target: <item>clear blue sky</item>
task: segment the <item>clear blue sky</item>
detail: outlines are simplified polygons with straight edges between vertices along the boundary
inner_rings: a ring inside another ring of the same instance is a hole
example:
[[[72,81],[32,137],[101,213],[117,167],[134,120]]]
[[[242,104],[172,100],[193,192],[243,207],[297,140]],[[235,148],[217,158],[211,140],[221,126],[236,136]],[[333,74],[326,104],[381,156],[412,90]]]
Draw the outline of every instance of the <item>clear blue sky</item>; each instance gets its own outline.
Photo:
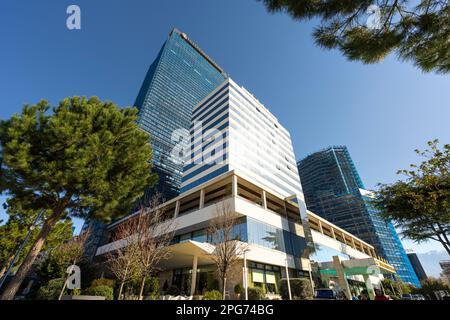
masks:
[[[446,143],[450,142],[450,76],[423,73],[408,63],[399,63],[391,56],[382,63],[368,66],[357,62],[349,62],[337,52],[322,50],[314,45],[311,37],[312,23],[297,23],[284,14],[269,15],[261,3],[251,0],[214,0],[144,1],[96,0],[46,1],[2,0],[0,4],[0,99],[0,118],[6,118],[19,111],[24,103],[33,103],[44,97],[54,104],[64,97],[75,95],[98,96],[124,106],[133,104],[148,67],[153,60],[172,27],[176,26],[185,32],[197,43],[240,84],[246,87],[275,114],[291,133],[297,158],[332,144],[346,144],[367,188],[374,188],[378,182],[391,182],[397,179],[395,172],[417,160],[413,150],[424,145],[427,140],[437,138]],[[66,27],[66,7],[71,4],[80,5],[82,15],[82,31],[69,31]],[[441,251],[440,245],[425,244],[414,248],[419,252],[435,249]],[[405,248],[414,247],[409,242],[405,242]]]

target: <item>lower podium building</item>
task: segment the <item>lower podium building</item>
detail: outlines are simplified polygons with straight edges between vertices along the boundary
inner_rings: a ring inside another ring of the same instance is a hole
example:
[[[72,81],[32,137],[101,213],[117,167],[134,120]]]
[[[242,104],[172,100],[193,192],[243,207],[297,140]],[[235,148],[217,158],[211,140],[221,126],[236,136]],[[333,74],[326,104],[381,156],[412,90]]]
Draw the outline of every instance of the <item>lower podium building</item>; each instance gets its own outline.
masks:
[[[284,280],[290,286],[294,279],[303,278],[310,282],[313,287],[333,287],[340,290],[349,298],[360,293],[361,289],[367,289],[369,296],[374,297],[374,287],[380,287],[381,274],[396,272],[391,266],[377,257],[373,247],[306,210],[303,194],[289,132],[278,121],[254,96],[232,80],[228,79],[194,108],[191,129],[186,138],[188,142],[182,149],[184,168],[180,195],[158,207],[168,216],[175,229],[173,241],[168,249],[171,253],[169,258],[160,262],[158,276],[162,289],[175,285],[185,296],[200,295],[214,287],[217,280],[215,264],[212,256],[217,248],[206,230],[224,207],[239,219],[233,227],[234,240],[241,243],[238,259],[228,277],[225,290],[229,298],[235,298],[234,288],[238,283],[246,290],[252,287],[262,287],[270,298],[279,298],[280,286]],[[98,247],[97,257],[117,248],[124,242],[117,241]],[[110,233],[133,214],[108,226]]]

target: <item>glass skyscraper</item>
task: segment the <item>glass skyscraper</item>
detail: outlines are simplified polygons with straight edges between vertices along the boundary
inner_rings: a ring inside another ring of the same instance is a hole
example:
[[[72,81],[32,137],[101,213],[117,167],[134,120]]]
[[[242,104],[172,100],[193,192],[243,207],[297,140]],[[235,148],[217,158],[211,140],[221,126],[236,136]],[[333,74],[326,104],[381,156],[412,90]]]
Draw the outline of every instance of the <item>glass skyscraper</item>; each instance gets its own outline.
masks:
[[[428,279],[428,278],[424,269],[416,253],[412,252],[408,253],[407,254],[407,255],[412,265],[414,270],[420,281],[424,281]]]
[[[153,151],[153,169],[159,176],[159,180],[155,190],[160,192],[166,201],[178,195],[181,182],[181,177],[183,166],[182,159],[184,155],[180,154],[180,158],[172,156],[175,145],[183,138],[182,130],[188,131],[190,126],[192,110],[198,103],[227,78],[225,72],[215,63],[194,43],[183,33],[176,29],[170,32],[168,39],[162,47],[157,57],[149,68],[134,105],[139,109],[138,123],[141,128],[150,134],[150,139]],[[147,190],[147,197],[152,190]]]
[[[134,105],[139,109],[138,118],[138,126],[149,133],[153,152],[153,167],[152,171],[158,174],[159,178],[156,188],[148,188],[143,197],[133,210],[141,204],[148,205],[153,192],[157,191],[161,193],[163,200],[170,200],[178,195],[181,183],[181,175],[183,166],[182,159],[183,155],[176,159],[172,155],[175,146],[183,136],[182,130],[189,131],[191,120],[192,109],[205,97],[227,78],[226,73],[192,41],[183,33],[174,28],[160,50],[156,58],[150,66],[140,89]],[[89,219],[85,224],[84,229],[90,228],[93,232],[88,241],[89,245],[86,250],[93,254],[101,240],[105,227],[102,223]],[[92,254],[87,255],[92,258]]]
[[[297,163],[306,203],[308,209],[334,224],[351,233],[374,246],[377,253],[391,263],[396,269],[398,274],[403,281],[411,283],[420,288],[420,283],[415,273],[392,223],[386,223],[380,216],[378,211],[371,203],[372,193],[366,190],[347,149],[345,146],[333,146],[312,154]]]

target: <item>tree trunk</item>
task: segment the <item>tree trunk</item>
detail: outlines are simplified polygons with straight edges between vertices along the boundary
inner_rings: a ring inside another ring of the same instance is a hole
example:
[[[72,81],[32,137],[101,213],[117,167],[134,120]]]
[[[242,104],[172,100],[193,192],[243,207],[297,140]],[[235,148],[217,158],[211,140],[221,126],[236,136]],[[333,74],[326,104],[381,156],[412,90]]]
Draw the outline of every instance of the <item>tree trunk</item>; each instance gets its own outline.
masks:
[[[145,285],[146,276],[143,276],[141,283],[139,295],[139,300],[143,300],[143,293]]]
[[[23,281],[27,275],[37,257],[41,250],[45,242],[46,238],[52,229],[59,219],[65,207],[62,207],[53,214],[45,221],[39,234],[33,246],[25,258],[14,277],[10,282],[1,296],[0,300],[13,300],[14,297]]]
[[[14,255],[13,255],[9,257],[0,271],[0,279],[2,279],[6,272],[9,266],[12,262],[14,258]]]
[[[450,255],[450,248],[449,243],[445,241],[446,240],[442,238],[440,234],[436,232],[436,237],[437,235],[438,240],[443,246],[449,255]],[[445,235],[444,237],[446,237]]]
[[[226,277],[224,277],[222,282],[223,284],[223,300],[225,300],[226,296],[225,298],[226,292],[226,279],[227,281]]]
[[[126,282],[122,281],[119,288],[118,296],[118,300],[122,300],[122,293],[124,285],[124,283]]]
[[[442,244],[447,252],[448,255],[450,255],[450,247],[447,243],[443,242],[442,243]]]

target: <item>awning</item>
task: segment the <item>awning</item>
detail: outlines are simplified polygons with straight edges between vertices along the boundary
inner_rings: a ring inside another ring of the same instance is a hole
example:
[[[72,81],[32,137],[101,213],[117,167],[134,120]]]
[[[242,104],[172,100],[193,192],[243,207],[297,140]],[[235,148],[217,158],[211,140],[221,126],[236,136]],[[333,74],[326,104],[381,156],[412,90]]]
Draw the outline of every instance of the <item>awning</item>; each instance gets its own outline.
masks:
[[[214,250],[215,246],[208,243],[204,243],[190,240],[188,241],[171,245],[168,249],[170,253],[170,257],[168,259],[164,260],[159,263],[158,267],[164,270],[169,269],[192,267],[194,256],[197,256],[198,260],[198,265],[212,264],[211,254]]]

